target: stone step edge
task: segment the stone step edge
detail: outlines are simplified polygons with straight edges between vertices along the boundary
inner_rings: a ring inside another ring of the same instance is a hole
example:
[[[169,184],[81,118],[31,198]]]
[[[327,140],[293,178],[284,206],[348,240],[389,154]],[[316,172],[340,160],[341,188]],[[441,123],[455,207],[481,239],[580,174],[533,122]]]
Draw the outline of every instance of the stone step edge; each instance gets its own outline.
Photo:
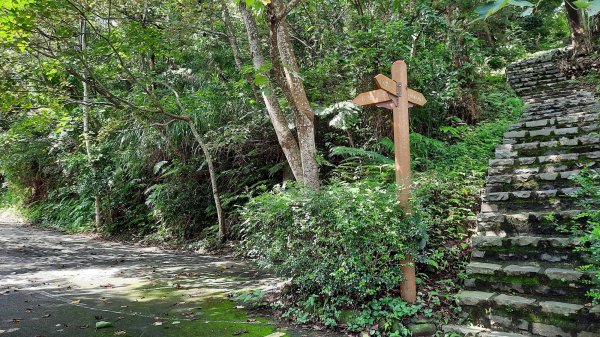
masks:
[[[529,190],[525,190],[498,192],[486,192],[481,195],[481,200],[485,202],[505,202],[519,200],[527,200],[531,201],[536,200],[546,200],[556,198],[558,198],[564,201],[565,198],[570,198],[581,188],[577,187],[566,187],[550,190],[539,190],[533,189]]]
[[[520,129],[526,129],[530,130],[536,128],[552,127],[576,124],[579,126],[585,125],[589,125],[594,123],[598,123],[600,116],[597,114],[589,114],[589,115],[570,117],[571,116],[562,117],[558,117],[542,118],[535,120],[519,122],[513,124],[508,127],[512,131],[516,131]]]
[[[589,136],[589,133],[593,132],[598,130],[598,123],[593,123],[583,126],[576,126],[560,128],[556,128],[555,126],[548,126],[544,128],[534,129],[527,129],[508,131],[503,134],[503,139],[513,139],[517,140],[520,139],[527,138],[527,140],[545,137],[563,137],[571,135],[576,135]]]
[[[525,335],[513,333],[497,331],[493,331],[490,329],[485,328],[476,326],[456,325],[446,325],[442,326],[442,331],[446,334],[457,334],[464,337],[529,337],[529,335]]]
[[[572,181],[570,178],[581,173],[581,169],[576,169],[574,170],[555,172],[538,173],[504,174],[488,174],[486,177],[486,187],[495,187],[507,185],[514,185],[521,186],[518,184],[525,184],[533,182],[557,182],[566,181],[564,182]],[[598,171],[595,169],[590,169],[590,172]]]
[[[565,236],[547,235],[524,235],[500,236],[496,235],[490,236],[477,235],[471,238],[473,248],[504,247],[507,243],[511,246],[528,247],[526,246],[537,247],[539,246],[557,248],[564,248],[564,249],[576,247],[580,245],[582,241],[578,238],[574,238],[566,235]]]
[[[481,211],[478,216],[478,220],[481,221],[503,222],[507,220],[520,221],[528,221],[532,216],[537,221],[545,218],[551,216],[555,218],[558,217],[569,220],[582,213],[583,210],[576,209],[557,211],[528,211],[509,213],[500,213],[493,208],[494,204],[483,202],[481,206]]]
[[[492,305],[493,302],[497,307],[510,307],[516,309],[522,309],[526,311],[534,310],[542,312],[546,314],[563,316],[568,317],[574,317],[583,313],[585,309],[594,314],[600,314],[600,306],[596,306],[591,308],[583,305],[565,302],[549,301],[540,300],[534,297],[509,295],[502,293],[465,290],[461,290],[457,295],[459,305],[472,306]]]
[[[499,277],[534,277],[546,279],[551,282],[555,282],[569,284],[586,284],[595,277],[595,273],[579,271],[575,269],[560,268],[563,266],[549,267],[543,267],[530,265],[508,264],[505,265],[497,263],[478,262],[470,262],[466,267],[466,275],[481,275]]]
[[[591,152],[573,153],[567,153],[551,155],[530,157],[509,158],[505,159],[500,158],[498,159],[490,159],[488,163],[488,172],[490,168],[513,168],[516,166],[520,166],[559,163],[565,161],[576,161],[582,159],[600,159],[600,151],[589,151]]]

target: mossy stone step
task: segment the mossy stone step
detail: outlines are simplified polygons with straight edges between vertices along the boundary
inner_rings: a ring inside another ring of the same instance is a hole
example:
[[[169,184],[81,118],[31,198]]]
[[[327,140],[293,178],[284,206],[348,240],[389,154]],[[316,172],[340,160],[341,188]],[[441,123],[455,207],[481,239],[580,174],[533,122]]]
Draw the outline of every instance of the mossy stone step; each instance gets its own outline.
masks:
[[[591,94],[585,95],[579,95],[575,92],[571,92],[570,94],[554,99],[547,97],[535,97],[533,96],[526,99],[526,106],[522,117],[520,121],[523,122],[544,118],[572,116],[581,116],[598,112],[598,106],[600,105]],[[569,114],[565,114],[565,110],[569,110]]]
[[[591,151],[587,152],[532,156],[523,156],[519,158],[513,158],[491,159],[489,162],[488,175],[502,174],[523,174],[546,173],[551,173],[579,169],[583,166],[594,166],[589,164],[600,161],[600,151]],[[539,148],[539,144],[531,143],[533,149]],[[572,164],[563,168],[562,165],[567,165]]]
[[[499,212],[513,214],[529,212],[534,212],[538,213],[545,212],[560,212],[570,210],[577,207],[577,203],[574,198],[563,196],[545,198],[525,199],[511,198],[503,200],[499,200],[495,201],[487,200],[485,202],[494,204],[497,208]],[[543,227],[537,228],[532,228],[529,226],[522,227],[522,223],[509,223],[506,225],[512,225],[516,231],[510,233],[526,233],[549,234],[557,232],[557,228],[547,228]]]
[[[582,212],[572,207],[565,211],[558,209],[551,209],[544,211],[538,211],[520,210],[516,212],[507,212],[503,204],[497,203],[486,203],[482,205],[482,212],[479,216],[479,220],[478,224],[481,235],[517,236],[520,235],[565,235],[564,230],[567,230],[574,225],[584,223],[588,220],[579,214]]]
[[[600,141],[596,132],[598,131],[597,126],[588,126],[591,128],[582,127],[576,132],[568,134],[554,134],[554,131],[563,132],[553,127],[546,128],[550,130],[542,130],[545,134],[542,134],[537,131],[532,132],[526,131],[511,131],[511,132],[531,134],[536,136],[525,136],[522,138],[505,138],[502,145],[513,145],[510,151],[504,151],[500,153],[496,153],[504,156],[506,152],[513,153],[517,156],[523,156],[527,154],[527,150],[551,148],[571,146],[575,147],[579,146],[596,144]],[[577,128],[574,127],[570,128],[563,128],[562,130],[567,129],[571,130]]]
[[[553,198],[561,198],[565,197],[570,198],[580,187],[566,187],[564,188],[541,190],[534,189],[513,191],[491,192],[488,189],[482,196],[482,200],[488,202],[510,202],[518,200],[522,200],[535,201],[533,200],[544,201]]]
[[[575,170],[552,172],[538,173],[505,174],[489,175],[485,178],[488,185],[496,186],[494,184],[509,184],[513,183],[516,184],[525,183],[533,181],[544,182],[555,182],[558,180],[567,180],[572,177],[580,173],[582,170],[576,169]]]
[[[527,121],[521,121],[511,125],[508,129],[512,131],[531,130],[536,130],[547,127],[555,127],[559,128],[577,126],[590,126],[598,123],[599,117],[598,113],[590,113],[580,116],[564,116],[548,118],[543,118]]]
[[[473,237],[472,261],[478,262],[480,261],[499,262],[522,261],[562,262],[583,263],[581,264],[590,262],[584,258],[587,256],[573,250],[580,244],[579,240],[573,239],[569,237],[520,235],[521,236],[500,236],[496,235],[486,236],[479,236]],[[492,215],[493,216],[504,216],[502,215]]]
[[[546,300],[529,296],[517,296],[493,292],[471,291],[462,291],[457,295],[459,303],[469,312],[473,322],[486,328],[497,328],[491,324],[490,317],[504,317],[510,320],[509,329],[519,330],[519,325],[515,323],[520,321],[525,333],[531,333],[535,335],[542,325],[555,327],[575,336],[580,332],[595,332],[600,331],[600,310],[585,305],[551,300]]]
[[[552,140],[545,142],[541,142],[535,147],[518,149],[519,154],[519,158],[516,159],[516,163],[521,163],[530,167],[533,166],[528,160],[531,158],[537,158],[538,165],[555,164],[572,161],[577,162],[581,160],[585,161],[588,159],[592,159],[597,162],[597,158],[585,158],[586,153],[600,152],[600,141],[594,136],[585,137],[587,142],[588,143],[575,145],[561,145],[561,139],[557,140]],[[562,144],[572,140],[573,139],[563,139]],[[530,145],[536,144],[534,143],[526,143]]]
[[[494,291],[542,296],[548,299],[569,296],[571,301],[583,302],[587,301],[586,294],[589,290],[593,275],[575,270],[561,267],[542,267],[534,265],[528,265],[491,263],[471,262],[467,267],[467,278],[464,285],[471,290]]]
[[[494,182],[488,183],[484,189],[485,193],[492,193],[528,191],[535,190],[544,191],[570,189],[575,188],[579,186],[577,182],[568,178],[569,177],[575,175],[569,175],[567,171],[563,176],[568,176],[561,179],[561,174],[557,173],[542,174],[543,179],[535,175],[523,175],[517,179],[523,179],[523,181],[507,182],[506,183],[500,182]],[[501,177],[489,179],[488,181],[502,181],[503,178],[507,180],[513,177]]]
[[[537,157],[519,158],[515,161],[520,165],[506,166],[497,166],[488,168],[488,176],[503,175],[524,175],[548,173],[552,174],[556,173],[586,169],[596,169],[600,168],[600,160],[594,157],[600,156],[600,151],[591,153],[578,155],[578,160],[566,160],[559,162],[553,162],[541,164],[537,162]]]

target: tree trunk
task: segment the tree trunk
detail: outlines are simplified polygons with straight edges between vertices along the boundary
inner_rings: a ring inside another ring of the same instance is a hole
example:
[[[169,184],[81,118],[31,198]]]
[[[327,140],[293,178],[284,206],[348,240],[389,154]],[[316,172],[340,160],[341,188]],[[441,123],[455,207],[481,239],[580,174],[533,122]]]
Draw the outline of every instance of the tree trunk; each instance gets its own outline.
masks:
[[[220,199],[220,195],[218,187],[216,170],[215,170],[211,154],[203,138],[198,131],[193,120],[187,113],[185,108],[180,99],[178,92],[167,84],[162,84],[170,89],[174,95],[178,106],[181,112],[181,115],[176,114],[172,114],[160,108],[160,113],[175,120],[183,121],[188,124],[196,141],[199,143],[207,162],[215,206],[217,213],[219,230],[218,235],[220,242],[225,242],[227,238],[227,233]]]
[[[271,82],[267,79],[266,83],[261,86],[263,99],[279,142],[282,149],[296,180],[301,183],[304,183],[302,163],[299,146],[297,141],[288,126],[276,96]],[[239,2],[238,7],[244,21],[246,29],[254,67],[257,71],[262,69],[265,62],[258,37],[258,31],[255,20],[250,11],[246,7],[243,2]]]
[[[600,14],[598,14],[593,17],[590,18],[591,22],[591,42],[592,48],[597,50],[600,45]]]
[[[83,81],[82,79],[83,94],[82,101],[83,123],[83,135],[87,158],[92,174],[92,178],[94,181],[94,187],[95,191],[94,202],[95,226],[98,230],[102,224],[101,217],[101,201],[95,186],[96,172],[93,166],[93,161],[91,152],[91,148],[89,124],[89,84],[85,70],[82,74]],[[81,52],[84,53],[86,49],[86,22],[84,17],[80,17],[80,44]]]
[[[227,237],[227,232],[225,223],[221,204],[219,191],[217,183],[217,176],[216,171],[214,167],[213,160],[208,148],[205,143],[203,137],[199,133],[196,128],[194,123],[190,118],[186,119],[194,137],[199,144],[203,152],[206,159],[210,177],[214,201],[217,212],[218,220],[218,224],[219,228],[218,237],[221,242],[225,242]]]
[[[225,0],[221,0],[221,4],[223,13],[223,19],[226,26],[227,32],[227,36],[231,46],[237,71],[241,73],[242,71],[243,64],[239,47],[237,40],[235,36],[232,22],[230,13]],[[249,74],[243,75],[250,86],[254,96],[257,103],[261,102],[260,96],[256,86],[251,75]]]
[[[281,89],[286,92],[291,105],[294,108],[302,165],[305,186],[316,189],[320,188],[319,173],[318,166],[316,161],[315,128],[314,122],[315,116],[306,94],[303,82],[299,75],[299,68],[290,39],[286,17],[276,19],[275,15],[283,5],[278,0],[274,0],[271,5],[269,5],[272,53],[273,64],[279,63],[274,59],[279,57],[285,77],[285,83],[280,83]]]
[[[565,0],[564,2],[565,4],[566,14],[569,26],[571,33],[571,41],[573,49],[574,55],[585,54],[590,53],[591,49],[591,45],[589,36],[586,31],[584,23],[584,19],[582,14],[578,8],[573,4],[573,0]]]

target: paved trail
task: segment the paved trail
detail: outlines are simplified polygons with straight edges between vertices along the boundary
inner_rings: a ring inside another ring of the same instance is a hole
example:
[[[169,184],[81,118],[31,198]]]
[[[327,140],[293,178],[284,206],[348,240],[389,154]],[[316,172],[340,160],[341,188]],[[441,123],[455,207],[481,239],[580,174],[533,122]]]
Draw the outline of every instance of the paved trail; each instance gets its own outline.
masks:
[[[256,289],[273,285],[276,280],[244,262],[229,259],[98,241],[85,236],[67,235],[9,222],[0,216],[0,337],[101,336],[134,336],[139,337],[170,336],[185,337],[258,336],[335,336],[321,332],[287,329],[266,318],[249,313],[226,298],[226,294],[245,289]],[[111,328],[95,330],[97,321],[111,322]]]

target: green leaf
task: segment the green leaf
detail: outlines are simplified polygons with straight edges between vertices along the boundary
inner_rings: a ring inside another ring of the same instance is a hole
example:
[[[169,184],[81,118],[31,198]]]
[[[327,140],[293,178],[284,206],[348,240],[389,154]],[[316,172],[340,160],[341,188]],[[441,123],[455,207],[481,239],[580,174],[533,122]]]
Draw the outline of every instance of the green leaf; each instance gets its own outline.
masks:
[[[521,13],[521,17],[525,17],[530,16],[533,12],[533,7],[530,7],[528,8],[524,11]]]
[[[111,322],[103,321],[98,321],[100,322],[96,322],[96,329],[101,329],[106,328],[113,327],[113,324]]]
[[[156,163],[153,168],[153,173],[156,174],[160,171],[160,169],[169,161],[161,161],[157,163]]]
[[[479,19],[486,19],[490,16],[497,12],[508,5],[510,2],[510,0],[495,0],[497,1],[492,1],[479,6],[475,9],[475,13],[479,14]]]
[[[520,7],[534,7],[534,4],[528,1],[520,0],[511,0],[510,3],[512,5]]]
[[[577,0],[579,1],[574,1],[573,4],[577,7],[581,9],[585,9],[589,7],[591,4],[590,2],[583,0]]]
[[[269,81],[268,77],[264,75],[260,74],[255,74],[253,82],[258,86],[262,86],[268,83]]]

